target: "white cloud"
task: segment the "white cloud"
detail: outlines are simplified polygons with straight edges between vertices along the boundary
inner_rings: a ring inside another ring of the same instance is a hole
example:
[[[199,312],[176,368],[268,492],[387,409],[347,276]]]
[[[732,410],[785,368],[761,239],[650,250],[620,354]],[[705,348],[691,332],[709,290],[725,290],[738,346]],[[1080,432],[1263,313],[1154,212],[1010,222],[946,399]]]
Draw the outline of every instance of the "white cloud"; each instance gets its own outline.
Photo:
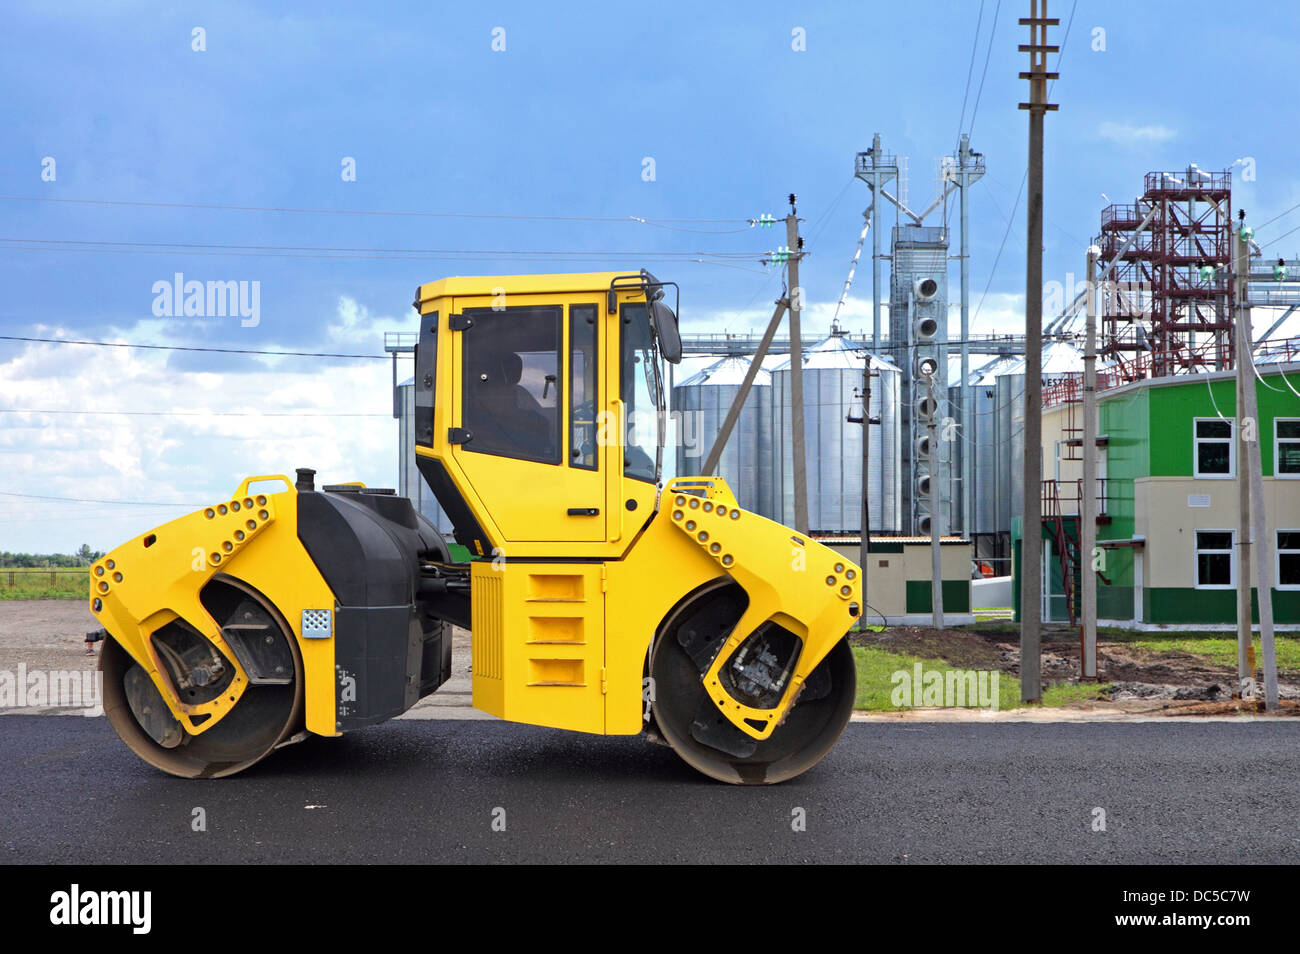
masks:
[[[1122,144],[1151,144],[1164,142],[1173,138],[1177,135],[1176,131],[1165,126],[1156,124],[1140,125],[1125,122],[1103,121],[1098,127],[1097,133],[1101,138]]]
[[[163,416],[0,413],[0,491],[45,496],[180,503],[172,508],[70,503],[0,495],[0,551],[73,552],[83,541],[106,550],[172,518],[229,495],[246,475],[291,474],[296,466],[313,466],[324,481],[360,480],[372,485],[395,486],[397,467],[397,423],[391,417],[391,366],[386,360],[323,364],[312,358],[270,359],[274,366],[251,356],[239,372],[169,370],[169,352],[32,344],[23,347],[0,365],[0,407],[57,410],[176,410],[194,412],[303,412],[309,416]],[[342,298],[313,350],[378,353],[383,331],[408,327],[408,319],[374,315],[352,299]],[[104,340],[173,342],[151,321],[105,331]],[[314,416],[327,413],[375,415],[366,417]]]

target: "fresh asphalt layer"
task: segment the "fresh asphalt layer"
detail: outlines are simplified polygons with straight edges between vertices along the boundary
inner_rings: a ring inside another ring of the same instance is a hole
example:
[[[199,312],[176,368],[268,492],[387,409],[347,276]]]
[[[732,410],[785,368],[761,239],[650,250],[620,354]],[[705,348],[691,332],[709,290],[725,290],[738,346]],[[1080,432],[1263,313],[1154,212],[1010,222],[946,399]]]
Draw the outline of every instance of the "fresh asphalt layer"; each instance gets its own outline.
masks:
[[[852,723],[826,760],[798,779],[773,787],[741,788],[711,782],[682,763],[671,750],[639,738],[600,737],[480,720],[396,721],[332,740],[314,738],[284,749],[236,778],[207,781],[176,780],[157,772],[126,750],[103,717],[10,715],[0,722],[0,859],[9,863],[248,863],[637,862],[670,863],[860,862],[1293,863],[1300,859],[1300,722],[988,723]]]

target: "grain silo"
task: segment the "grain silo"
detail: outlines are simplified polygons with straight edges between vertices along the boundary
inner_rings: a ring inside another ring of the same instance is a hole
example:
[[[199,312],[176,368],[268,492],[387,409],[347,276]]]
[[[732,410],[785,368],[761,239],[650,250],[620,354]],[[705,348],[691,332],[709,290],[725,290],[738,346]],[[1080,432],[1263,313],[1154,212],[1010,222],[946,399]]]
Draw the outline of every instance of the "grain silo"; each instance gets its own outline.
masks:
[[[772,391],[769,371],[759,368],[749,395],[720,458],[716,473],[727,481],[742,507],[770,518],[775,517]],[[726,356],[705,367],[673,388],[673,412],[677,419],[677,474],[698,476],[751,363],[751,357]]]
[[[432,492],[417,469],[415,450],[416,445],[414,425],[414,378],[398,384],[395,405],[396,415],[399,422],[399,441],[398,494],[410,499],[415,508],[432,522],[441,532],[450,535],[453,531],[450,519],[442,510]]]
[[[860,533],[862,497],[862,424],[847,422],[848,416],[860,417],[863,362],[867,352],[854,346],[841,332],[833,329],[829,337],[803,353],[803,372],[809,527],[810,533]],[[900,486],[901,477],[899,403],[900,369],[886,359],[872,355],[873,372],[870,415],[881,422],[870,427],[868,495],[870,530],[873,534],[901,531]],[[795,524],[789,358],[772,368],[773,433],[777,443],[776,498],[779,520],[788,525]]]

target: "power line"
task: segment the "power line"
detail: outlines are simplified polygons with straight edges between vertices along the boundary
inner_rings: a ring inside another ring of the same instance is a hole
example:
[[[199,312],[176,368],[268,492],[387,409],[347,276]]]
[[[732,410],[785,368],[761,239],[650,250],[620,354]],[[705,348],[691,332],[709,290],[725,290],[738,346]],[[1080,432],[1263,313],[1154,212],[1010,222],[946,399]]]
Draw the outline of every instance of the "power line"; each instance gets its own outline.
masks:
[[[159,208],[339,215],[532,221],[571,221],[648,224],[692,222],[697,223],[749,223],[743,231],[752,228],[753,220],[741,217],[729,218],[667,217],[654,218],[637,216],[583,216],[440,212],[408,210],[334,209],[219,204],[22,196],[0,196],[0,201],[58,203],[126,207]]]
[[[977,317],[990,288],[1003,250],[1015,219],[1015,215],[1027,181],[1028,171],[1028,166],[1023,176],[1011,214],[1008,219],[1006,228],[985,289],[972,319],[972,324]],[[1072,5],[1058,54],[1056,64],[1056,73],[1059,70],[1077,6],[1077,0]],[[1052,81],[1048,86],[1048,91],[1049,96],[1056,82]],[[996,18],[997,12],[995,8],[994,27],[996,24]],[[978,108],[978,95],[975,107]],[[974,114],[971,127],[973,130]],[[992,42],[992,37],[990,37],[990,49]]]
[[[991,27],[985,62],[982,72],[981,78],[976,97],[972,110],[972,116],[970,124],[967,128],[967,134],[973,133],[973,127],[982,95],[982,91],[987,73],[996,30],[996,26],[1000,9],[1001,0],[997,1]]]
[[[168,503],[121,500],[113,500],[27,494],[14,492],[0,492],[0,496],[51,501],[78,503],[129,505],[156,507],[185,507],[194,509],[203,506],[180,502]]]
[[[1256,231],[1266,227],[1272,223],[1298,209],[1300,209],[1300,203],[1299,203],[1282,212],[1258,226],[1255,227]]]
[[[231,412],[209,411],[180,411],[176,410],[158,411],[132,410],[0,408],[0,413],[25,414],[78,415],[103,415],[205,417],[279,417],[302,418],[392,418],[392,413],[332,412],[287,411],[279,412]]]
[[[351,254],[416,256],[420,257],[439,256],[453,257],[470,256],[514,257],[519,256],[558,257],[562,256],[640,258],[716,257],[742,260],[753,259],[758,253],[746,251],[674,250],[631,250],[461,249],[360,247],[256,245],[225,243],[136,242],[100,240],[48,239],[25,237],[0,237],[0,242],[54,247],[71,246],[62,250],[83,251],[104,248],[121,248],[146,251],[194,249],[267,253],[289,252],[302,253],[329,253],[343,258]]]
[[[173,351],[259,355],[315,357],[348,359],[389,360],[389,356],[384,355],[245,349],[192,346],[180,346],[67,339],[27,336],[0,335],[0,340],[67,345],[77,345]]]
[[[976,29],[972,44],[972,51],[968,67],[968,72],[956,139],[959,139],[964,122],[967,100],[971,83],[979,36],[982,23],[982,17],[985,4],[985,0],[981,0]]]

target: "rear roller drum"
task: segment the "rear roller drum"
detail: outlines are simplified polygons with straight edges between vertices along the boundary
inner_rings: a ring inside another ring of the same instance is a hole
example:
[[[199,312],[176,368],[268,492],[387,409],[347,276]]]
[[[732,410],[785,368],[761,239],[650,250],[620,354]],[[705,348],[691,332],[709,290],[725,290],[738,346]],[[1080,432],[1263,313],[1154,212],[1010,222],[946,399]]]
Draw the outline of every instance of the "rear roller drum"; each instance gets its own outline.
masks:
[[[743,732],[720,714],[701,681],[722,641],[727,637],[746,608],[748,598],[736,583],[723,580],[693,598],[670,618],[656,640],[649,669],[654,682],[654,712],[656,722],[665,739],[688,764],[712,778],[735,784],[773,784],[792,778],[812,767],[833,747],[849,721],[856,693],[856,670],[848,640],[840,640],[810,675],[792,710],[767,739],[759,741]],[[782,642],[785,631],[776,628],[769,638],[774,648]],[[766,682],[773,671],[747,671]]]
[[[193,736],[170,712],[148,674],[110,635],[100,654],[105,714],[121,739],[144,761],[172,775],[191,778],[212,778],[232,775],[255,764],[298,731],[303,716],[302,665],[295,641],[281,615],[259,594],[232,577],[219,576],[203,590],[203,605],[222,628],[227,644],[239,643],[242,664],[250,680],[232,711],[208,730]],[[210,644],[187,627],[173,623],[152,635],[165,671],[187,702],[203,702],[227,686],[234,668]]]

